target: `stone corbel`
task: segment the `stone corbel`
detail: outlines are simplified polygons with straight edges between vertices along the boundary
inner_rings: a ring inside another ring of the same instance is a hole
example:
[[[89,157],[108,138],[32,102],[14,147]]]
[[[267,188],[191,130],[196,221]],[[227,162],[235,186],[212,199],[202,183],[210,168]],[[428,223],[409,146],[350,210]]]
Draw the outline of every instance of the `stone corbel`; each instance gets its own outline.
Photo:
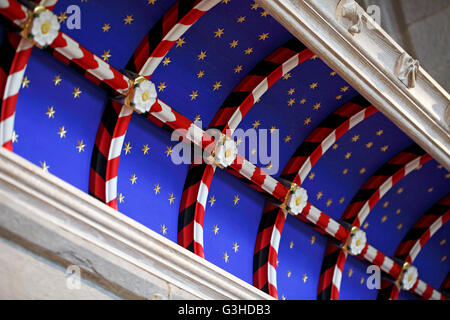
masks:
[[[420,65],[418,60],[414,59],[405,52],[398,58],[396,63],[394,72],[398,79],[410,89],[415,87]]]
[[[358,4],[353,0],[341,0],[338,5],[336,11],[336,19],[339,20],[339,18],[344,18],[350,21],[353,24],[347,29],[352,35],[360,33],[362,29],[362,15],[363,13]]]

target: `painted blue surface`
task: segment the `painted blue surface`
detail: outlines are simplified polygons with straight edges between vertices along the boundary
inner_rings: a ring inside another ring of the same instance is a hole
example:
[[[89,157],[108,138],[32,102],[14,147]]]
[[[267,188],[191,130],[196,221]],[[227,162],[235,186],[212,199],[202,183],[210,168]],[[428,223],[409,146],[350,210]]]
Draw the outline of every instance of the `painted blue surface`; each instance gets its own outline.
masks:
[[[231,91],[257,63],[289,39],[291,35],[269,16],[263,17],[261,8],[251,10],[251,1],[233,1],[220,3],[185,34],[183,46],[173,48],[169,53],[170,63],[157,69],[152,78],[157,87],[163,82],[167,88],[157,93],[163,100],[190,119],[200,114],[205,129],[220,106]],[[29,86],[20,90],[14,131],[19,135],[13,151],[39,166],[45,161],[52,173],[87,193],[92,148],[107,97],[104,92],[45,53],[35,49],[25,74],[30,81]],[[124,198],[118,205],[119,211],[176,243],[179,206],[188,165],[174,165],[164,151],[174,145],[168,134],[138,115],[133,115],[125,140],[132,147],[130,153],[122,152],[118,177],[118,191]],[[331,112],[357,94],[352,88],[342,90],[347,84],[319,59],[311,59],[292,71],[290,79],[278,81],[261,99],[242,121],[240,128],[248,129],[259,119],[261,128],[270,129],[273,125],[280,130],[279,167],[271,173],[277,176],[304,138]],[[305,182],[312,203],[335,218],[339,218],[354,195],[370,175],[385,162],[413,142],[379,112],[350,131],[338,143],[338,148],[330,150],[313,168],[314,178]],[[215,205],[207,204],[204,225],[204,244],[206,259],[247,282],[252,284],[252,265],[255,240],[265,198],[226,173],[217,169],[209,195],[216,199]],[[58,14],[70,4],[80,5],[82,16],[82,30],[63,30],[98,55],[110,49],[110,63],[117,68],[123,68],[142,38],[174,1],[158,0],[153,6],[144,1],[95,1],[82,2],[61,0],[54,11]],[[450,190],[450,182],[444,169],[438,169],[436,162],[431,162],[416,172],[412,173],[388,193],[369,216],[368,239],[387,254],[392,254],[400,240],[421,214]],[[278,288],[279,296],[289,299],[316,299],[320,267],[326,244],[325,238],[293,217],[287,217],[279,250]],[[449,265],[440,261],[448,245],[439,247],[439,238],[448,237],[448,228],[440,231],[440,236],[430,242],[417,260],[420,276],[437,287]],[[345,267],[341,295],[342,299],[373,299],[377,294],[360,283],[361,276],[367,278],[364,263],[350,257]],[[62,125],[67,130],[66,137],[61,139],[57,133]],[[132,13],[134,20],[130,25],[125,25],[123,19]],[[197,56],[203,49],[208,56],[200,62]],[[63,79],[57,87],[52,81],[57,74]],[[53,119],[45,114],[52,105],[55,111]],[[75,87],[83,91],[78,99],[73,97]],[[81,153],[75,148],[82,139],[85,146]],[[220,38],[213,36],[219,27],[225,32]],[[112,26],[109,32],[103,32],[102,27],[106,22]],[[269,39],[259,41],[259,35],[269,32]],[[199,92],[196,101],[189,97],[193,90]],[[243,65],[241,73],[234,72],[235,65]],[[222,86],[214,92],[213,85],[220,80]],[[231,49],[229,43],[238,39],[238,46]],[[252,47],[254,52],[247,56],[243,50]],[[134,173],[137,177],[135,185],[129,180]],[[244,24],[235,21],[242,16],[246,17]],[[236,194],[240,199],[237,205],[232,202]],[[145,144],[150,148],[146,155],[142,150]],[[196,76],[202,69],[205,74],[201,79]],[[400,196],[396,191],[401,186],[405,189]],[[295,99],[293,106],[286,104],[290,98]],[[159,184],[160,192],[155,194],[155,184]],[[351,152],[351,159],[345,159],[346,152]],[[394,214],[397,207],[402,209],[401,214]],[[380,219],[385,215],[389,216],[383,224]],[[291,136],[290,142],[283,142],[287,135]],[[359,135],[359,140],[352,142],[354,135]],[[311,117],[311,122],[305,125],[304,120]],[[367,142],[374,142],[371,148],[366,147]],[[316,88],[309,88],[312,83],[318,83]],[[375,135],[378,130],[383,130],[383,135]],[[292,95],[287,94],[290,89],[296,89]],[[379,149],[388,145],[386,152]],[[321,108],[313,109],[318,102]],[[404,226],[397,231],[400,222]],[[173,203],[168,199],[173,194]],[[251,156],[250,149],[245,156]],[[350,267],[353,273],[348,277]]]

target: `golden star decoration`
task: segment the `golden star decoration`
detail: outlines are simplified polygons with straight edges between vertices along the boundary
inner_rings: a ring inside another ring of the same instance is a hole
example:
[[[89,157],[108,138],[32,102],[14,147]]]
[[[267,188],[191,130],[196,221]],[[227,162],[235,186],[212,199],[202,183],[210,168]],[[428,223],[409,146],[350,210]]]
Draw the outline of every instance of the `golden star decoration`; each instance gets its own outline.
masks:
[[[235,206],[238,205],[240,199],[238,195],[235,195],[233,201],[233,202]]]
[[[313,180],[315,176],[315,173],[310,173],[309,178],[311,180]]]
[[[157,0],[148,0],[148,2],[147,3],[152,5],[156,5],[155,4]]]
[[[165,153],[168,158],[171,154],[173,150],[172,151],[172,147],[170,147],[166,146],[166,150]]]
[[[102,27],[103,32],[107,32],[109,31],[111,27],[109,23],[107,24],[108,23],[104,23],[104,25]]]
[[[204,51],[202,50],[198,56],[197,55],[198,60],[203,61],[206,57],[207,56],[206,51]]]
[[[237,19],[237,23],[241,23],[245,22],[246,18],[246,16],[241,16]]]
[[[61,85],[60,84],[62,80],[60,76],[61,75],[56,75],[53,80],[52,80],[55,86]]]
[[[287,74],[283,75],[283,79],[286,80],[287,80],[292,77],[291,73],[285,73]]]
[[[110,57],[111,57],[110,50],[106,50],[108,51],[104,51],[104,52],[101,56],[104,61],[108,62]]]
[[[290,107],[294,105],[295,101],[295,99],[293,98],[292,98],[287,101],[288,106],[290,106]]]
[[[384,132],[384,131],[380,129],[380,131],[379,129],[376,133],[377,136],[381,136]]]
[[[82,92],[79,87],[78,88],[74,88],[74,90],[72,94],[73,94],[74,98],[74,99],[79,98]]]
[[[292,139],[293,138],[289,135],[288,135],[284,138],[284,142],[287,143],[289,143]]]
[[[162,62],[163,66],[168,66],[170,62],[171,63],[172,62],[170,58],[169,57],[165,57],[163,61]]]
[[[83,142],[83,140],[79,141],[78,139],[77,142],[77,146],[74,148],[78,149],[79,154],[80,153],[85,151],[84,149],[86,145]]]
[[[176,42],[176,48],[181,47],[185,44],[186,44],[185,39],[183,38],[179,38]]]
[[[203,77],[205,74],[204,70],[200,70],[197,74],[197,78],[203,78]]]
[[[59,126],[59,130],[57,134],[61,137],[59,138],[65,138],[66,136],[67,131],[66,131],[64,126],[60,127]]]
[[[244,53],[247,55],[249,55],[253,52],[253,48],[249,47],[245,50],[244,49]]]
[[[352,137],[352,141],[353,143],[358,141],[360,139],[360,135],[355,135]]]
[[[169,196],[168,201],[169,199],[169,204],[173,204],[175,199],[174,195],[172,194],[174,193],[170,193]]]
[[[41,167],[44,172],[48,172],[48,170],[50,167],[51,166],[47,165],[46,161],[42,161],[44,162],[40,162]]]
[[[308,279],[308,276],[305,274],[303,274],[302,279],[304,283],[306,283]]]
[[[263,40],[263,41],[267,39],[268,37],[269,39],[269,33],[263,33],[259,35],[259,40]]]
[[[215,91],[219,90],[222,85],[221,81],[216,81],[214,85],[213,86],[213,91]]]
[[[52,118],[56,117],[55,116],[55,111],[53,106],[50,106],[45,114],[47,115],[49,119]]]
[[[313,245],[315,243],[316,239],[317,238],[313,235],[312,237],[311,235],[310,244]]]
[[[242,65],[238,65],[234,68],[234,72],[236,73],[240,73],[242,71],[243,67]]]
[[[220,29],[222,28],[218,28],[217,31],[214,32],[214,37],[217,38],[217,37],[220,38],[221,38],[221,37],[224,33],[224,28]]]
[[[229,256],[226,251],[225,253],[224,251],[223,258],[226,264],[227,263],[229,262]]]
[[[123,151],[125,151],[125,155],[130,154],[128,153],[132,153],[131,152],[132,147],[130,142],[126,143],[125,144],[125,148],[124,146]]]
[[[155,190],[155,194],[159,194],[160,192],[161,187],[160,186],[159,184],[155,184],[153,190],[154,192]]]
[[[293,249],[294,245],[294,242],[292,241],[290,241],[289,246],[290,249]]]
[[[124,21],[123,19],[125,25],[131,25],[132,21],[134,21],[133,15],[127,15],[125,19],[124,17]]]
[[[166,228],[165,224],[161,225],[161,227],[160,232],[164,235],[168,234],[167,233],[167,226]]]
[[[59,16],[56,18],[58,18],[58,22],[61,23],[65,23],[66,19],[68,18],[66,14],[66,12],[60,12]]]
[[[166,87],[167,87],[165,82],[160,82],[160,84],[158,86],[158,92],[163,92]]]
[[[239,246],[237,242],[234,242],[233,245],[232,249],[233,249],[236,254],[239,249]]]
[[[123,203],[125,198],[125,196],[121,193],[119,193],[118,196],[119,203]]]
[[[29,86],[30,80],[26,77],[28,76],[24,76],[22,80],[22,88],[28,88]]]
[[[198,90],[194,91],[194,89],[190,95],[189,95],[191,99],[191,101],[193,100],[197,100],[196,99],[198,96]]]
[[[256,129],[260,126],[260,122],[261,121],[257,120],[252,124],[253,128],[254,129]]]
[[[312,121],[310,117],[306,118],[304,121],[304,125],[309,125],[311,122]]]
[[[209,202],[211,207],[215,204],[216,200],[217,199],[213,196],[210,196],[210,198],[208,202]]]
[[[201,120],[201,116],[200,115],[196,115],[194,118],[194,122],[197,122]]]
[[[132,185],[136,184],[137,182],[138,177],[134,174],[132,174],[132,175],[129,180],[130,180]]]
[[[214,225],[213,227],[213,231],[215,235],[217,235],[220,229],[218,226],[219,225]]]
[[[316,89],[318,86],[318,82],[313,82],[315,83],[310,84],[309,88],[312,89]]]
[[[233,40],[233,41],[229,43],[230,48],[236,48],[238,45],[238,40]]]
[[[149,149],[148,144],[144,144],[146,145],[143,145],[143,147],[142,151],[144,155],[147,155],[149,153],[150,147]]]
[[[19,136],[13,129],[12,138],[12,143],[17,143],[18,141]]]
[[[321,105],[321,103],[316,103],[313,107],[314,111],[315,109],[316,111],[320,109]]]
[[[319,191],[316,196],[317,200],[320,200],[322,198],[323,194],[323,192],[321,191]]]

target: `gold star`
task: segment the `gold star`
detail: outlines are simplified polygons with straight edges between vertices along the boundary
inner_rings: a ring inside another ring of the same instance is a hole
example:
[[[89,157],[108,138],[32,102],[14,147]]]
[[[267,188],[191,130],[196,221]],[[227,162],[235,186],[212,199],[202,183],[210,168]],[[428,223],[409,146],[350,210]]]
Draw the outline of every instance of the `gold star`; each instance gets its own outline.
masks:
[[[327,207],[331,206],[332,202],[332,199],[328,199],[326,203]]]
[[[240,199],[238,195],[235,195],[233,201],[234,205],[236,206],[239,202]]]
[[[161,227],[160,232],[164,235],[168,234],[167,233],[167,226],[166,228],[165,224],[161,225]]]
[[[304,121],[304,125],[309,125],[311,122],[312,121],[310,117],[306,118]]]
[[[81,88],[74,88],[74,92],[72,93],[74,97],[74,99],[77,98],[79,98],[82,92],[80,89]]]
[[[237,65],[234,70],[235,73],[240,73],[241,72],[243,67],[241,66],[243,65]]]
[[[365,147],[369,149],[373,146],[373,142],[369,142],[364,146],[367,146]]]
[[[198,90],[194,91],[194,89],[190,95],[189,95],[191,99],[191,101],[193,100],[197,100],[196,99],[198,96]]]
[[[350,159],[350,158],[352,154],[351,152],[347,152],[345,156],[345,159]]]
[[[230,48],[236,48],[238,45],[238,40],[233,40],[230,44],[229,42]]]
[[[253,156],[256,152],[256,150],[254,147],[251,151],[251,153]]]
[[[446,239],[442,239],[440,243],[441,246],[445,244],[446,243]]]
[[[431,187],[427,190],[429,193],[433,192],[434,188],[432,187]]]
[[[61,85],[60,84],[60,83],[62,80],[60,76],[61,75],[56,75],[52,81],[53,81],[55,86]]]
[[[293,138],[289,135],[288,135],[284,138],[284,142],[287,143],[291,141],[292,139]]]
[[[358,141],[360,139],[360,135],[355,135],[352,137],[352,141],[353,143]]]
[[[313,235],[312,237],[311,235],[310,244],[313,245],[315,243],[316,239],[317,238]]]
[[[388,207],[389,203],[389,201],[385,201],[383,204],[383,207],[386,208]]]
[[[125,25],[133,23],[131,22],[134,21],[133,16],[134,15],[127,15],[125,19],[124,18],[124,23]]]
[[[273,165],[271,164],[273,163],[269,162],[266,167],[267,169],[271,169]]]
[[[291,271],[287,271],[287,277],[291,277]]]
[[[345,168],[347,169],[344,169],[342,173],[345,175],[349,172],[349,169]]]
[[[306,283],[308,279],[308,276],[305,274],[304,273],[302,279],[304,283]]]
[[[380,131],[379,129],[376,133],[377,136],[381,136],[384,132],[384,131],[380,129]]]
[[[268,16],[268,12],[266,11],[264,11],[260,13],[260,16],[263,17],[267,17]]]
[[[386,145],[382,147],[379,149],[383,152],[387,151],[389,147],[390,146]]]
[[[219,27],[217,30],[217,31],[214,32],[215,36],[213,37],[218,38],[216,37],[220,38],[221,38],[221,37],[224,33],[224,28],[220,29]]]
[[[155,4],[157,0],[148,0],[148,4],[150,4],[154,5]]]
[[[281,297],[282,300],[286,300],[286,297],[283,293]]]
[[[214,196],[210,196],[210,198],[208,202],[209,202],[211,207],[215,204],[216,200]]]
[[[64,126],[60,127],[59,126],[59,130],[57,134],[61,137],[59,138],[65,138],[66,136],[67,131],[66,131]]]
[[[239,249],[239,246],[237,242],[234,242],[233,245],[232,249],[233,249],[236,254]]]
[[[66,12],[60,12],[59,16],[57,17],[60,24],[61,23],[65,23],[65,22],[67,18]]]
[[[111,27],[109,23],[107,23],[109,24],[105,23],[102,28],[103,32],[107,32],[109,31]]]
[[[49,167],[50,166],[46,164],[46,161],[42,162],[40,162],[41,167],[44,172],[48,172]]]
[[[221,81],[218,81],[217,83],[217,80],[213,86],[213,91],[215,91],[219,90],[221,86],[222,86]]]
[[[313,180],[315,176],[315,173],[310,173],[309,178],[311,180]]]
[[[369,222],[365,222],[363,226],[364,229],[367,229],[369,225]]]
[[[251,10],[257,10],[259,7],[259,3],[258,5],[255,1],[252,5],[251,3]]]
[[[294,242],[292,241],[290,241],[289,246],[289,247],[291,250],[294,246]]]
[[[77,148],[79,153],[81,153],[82,151],[84,152],[85,150],[84,149],[86,145],[83,142],[83,140],[79,141],[77,139],[77,143],[76,150]]]
[[[102,56],[101,56],[104,61],[109,61],[110,56],[111,58],[110,50],[106,51],[105,50]]]
[[[321,103],[316,103],[313,107],[314,110],[319,110],[320,106],[321,108]]]
[[[160,82],[159,87],[158,85],[158,90],[159,92],[163,92],[166,87],[167,87],[165,82]]]
[[[125,148],[124,146],[123,151],[125,151],[125,155],[129,154],[130,152],[131,154],[131,148],[132,150],[131,143],[129,142],[127,143],[125,143]]]
[[[353,269],[349,269],[348,272],[348,277],[352,277],[353,273]]]
[[[199,58],[197,59],[203,61],[205,59],[207,55],[206,56],[206,51],[201,51],[199,55],[197,57]]]
[[[331,76],[335,76],[336,74],[336,72],[334,71],[330,73]]]
[[[18,138],[19,136],[13,129],[12,138],[12,143],[16,143],[18,142]]]
[[[256,129],[260,126],[260,122],[261,121],[257,120],[252,124],[253,128],[254,129]]]
[[[213,231],[215,235],[217,235],[220,229],[218,226],[219,225],[214,225],[213,227]]]
[[[270,133],[272,134],[276,129],[275,125],[274,127],[273,125],[270,129]]]
[[[338,95],[337,97],[336,95],[336,100],[341,100],[342,99],[342,95]]]
[[[347,86],[345,86],[341,88],[341,92],[345,92],[350,88]]]
[[[401,230],[403,226],[404,225],[400,223],[399,225],[398,223],[397,229],[400,230]]]
[[[226,251],[225,253],[224,251],[223,258],[226,264],[227,263],[229,262],[229,256]]]
[[[202,78],[205,74],[206,73],[202,70],[200,70],[197,74],[197,78]]]
[[[232,0],[222,0],[222,3],[227,4]]]
[[[339,203],[342,204],[345,200],[344,196],[343,198],[342,196],[339,200]]]
[[[396,212],[397,215],[401,213],[401,209],[397,209]]]
[[[146,145],[143,145],[143,149],[142,150],[145,156],[146,155],[147,155],[150,149],[148,146],[148,144],[144,144]]]
[[[318,56],[316,55],[314,55],[309,59],[314,60],[318,59]]]
[[[194,122],[197,122],[201,120],[201,116],[199,114],[194,117]]]
[[[161,188],[159,184],[155,184],[153,190],[154,192],[155,190],[155,195],[160,193],[160,190]]]
[[[387,215],[384,215],[381,220],[382,223],[384,223],[387,219],[388,218]]]
[[[310,89],[314,89],[318,87],[318,83],[316,81],[314,84],[313,82],[310,86],[309,85]]]
[[[48,107],[48,111],[45,113],[48,117],[50,120],[50,118],[54,118],[55,112],[54,107],[52,106],[50,107]]]
[[[292,88],[288,91],[288,95],[293,95],[295,92],[295,88]]]
[[[137,177],[138,178],[135,174],[131,174],[133,175],[130,177],[130,180],[133,186],[137,181]]]
[[[170,147],[166,146],[166,150],[165,153],[168,158],[171,154],[173,150],[172,151],[172,147]]]
[[[338,149],[338,144],[334,144],[332,148],[334,150]]]
[[[179,38],[176,42],[176,48],[181,47],[185,44],[186,44],[185,39],[183,38]]]
[[[269,38],[269,33],[263,33],[259,35],[259,40],[267,40],[265,39]]]
[[[169,66],[167,65],[172,62],[170,58],[169,57],[165,57],[163,61],[162,60],[162,64],[165,66]]]
[[[246,55],[250,55],[253,51],[253,48],[250,47],[245,50],[244,51]]]
[[[121,193],[119,193],[118,196],[119,203],[123,203],[125,198],[125,196]]]
[[[321,199],[323,195],[323,192],[321,191],[319,191],[316,196],[317,200]]]
[[[363,284],[365,280],[365,278],[363,277],[361,277],[360,282],[360,284]]]
[[[245,22],[246,18],[245,16],[242,16],[237,19],[237,23],[241,23]]]
[[[361,168],[359,172],[360,174],[364,174],[366,172],[366,168],[362,167],[364,168]]]
[[[28,88],[29,86],[30,80],[26,77],[28,76],[24,76],[22,80],[22,88]]]
[[[285,80],[289,80],[287,79],[291,78],[292,74],[291,76],[291,73],[285,73],[287,74],[283,75],[283,79]]]
[[[293,98],[289,99],[287,102],[288,106],[293,106],[295,102],[295,99]]]
[[[169,199],[169,204],[173,204],[175,199],[174,195],[172,194],[174,193],[170,193],[169,196],[168,201]]]
[[[441,262],[444,262],[447,258],[447,256],[445,255],[441,258]]]

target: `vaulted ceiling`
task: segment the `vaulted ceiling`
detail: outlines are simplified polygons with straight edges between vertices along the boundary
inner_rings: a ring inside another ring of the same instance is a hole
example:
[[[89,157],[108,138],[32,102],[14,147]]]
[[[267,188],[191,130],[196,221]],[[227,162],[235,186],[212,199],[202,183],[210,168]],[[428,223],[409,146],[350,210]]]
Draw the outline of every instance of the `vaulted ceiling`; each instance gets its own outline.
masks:
[[[262,8],[248,0],[173,0],[93,1],[59,0],[53,10],[59,16],[61,31],[126,75],[139,71],[150,56],[150,73],[160,100],[202,128],[232,126],[246,130],[250,128],[268,129],[268,137],[279,129],[279,152],[274,152],[269,160],[257,156],[260,150],[249,147],[240,149],[241,156],[256,160],[255,164],[286,185],[294,180],[308,191],[308,199],[311,204],[345,226],[356,225],[366,232],[369,244],[401,264],[408,259],[419,269],[419,279],[438,290],[449,272],[449,226],[445,224],[450,214],[450,174],[421,149],[403,132],[289,33]],[[73,63],[60,63],[55,51],[34,49],[29,58],[15,108],[12,141],[2,141],[7,148],[171,240],[178,243],[239,278],[281,299],[377,299],[378,291],[366,287],[368,262],[350,255],[342,260],[337,257],[343,254],[330,237],[307,222],[290,215],[285,218],[265,192],[251,188],[245,178],[219,168],[210,173],[206,165],[174,164],[171,156],[177,141],[171,141],[170,129],[147,114],[124,114],[119,102],[111,102],[112,95]],[[0,26],[2,46],[3,89],[18,42],[10,23],[5,18]],[[81,8],[81,29],[69,29],[64,13],[72,3]],[[419,295],[401,291],[399,299],[416,299]],[[237,108],[243,117],[231,123],[230,117]],[[8,117],[4,98],[2,106],[2,122]],[[342,279],[335,279],[337,265]],[[413,247],[418,240],[424,250]],[[3,124],[2,131],[12,129]],[[396,297],[393,290],[387,296]],[[388,288],[389,280],[382,285]]]

